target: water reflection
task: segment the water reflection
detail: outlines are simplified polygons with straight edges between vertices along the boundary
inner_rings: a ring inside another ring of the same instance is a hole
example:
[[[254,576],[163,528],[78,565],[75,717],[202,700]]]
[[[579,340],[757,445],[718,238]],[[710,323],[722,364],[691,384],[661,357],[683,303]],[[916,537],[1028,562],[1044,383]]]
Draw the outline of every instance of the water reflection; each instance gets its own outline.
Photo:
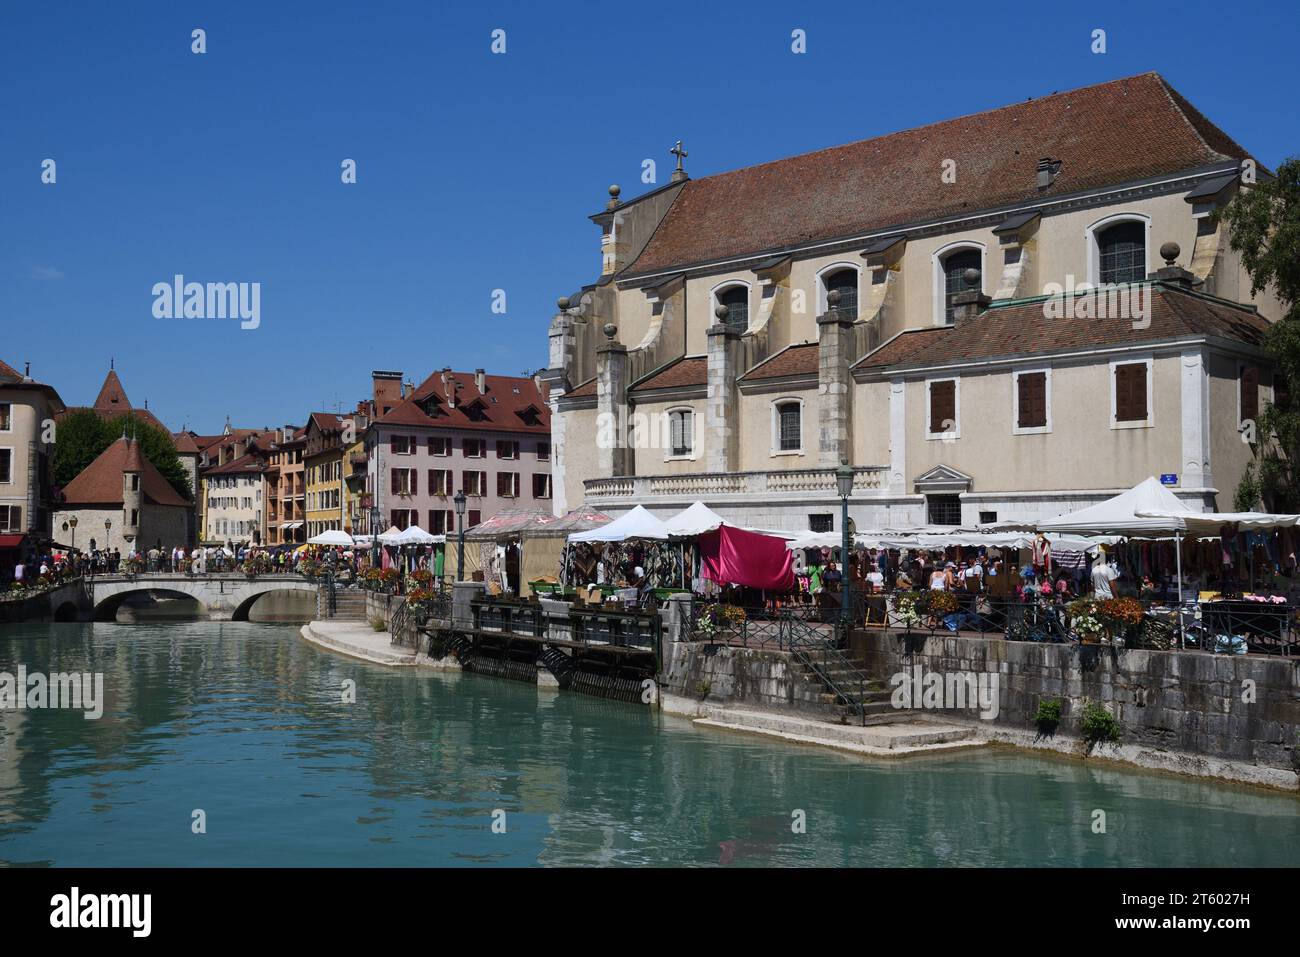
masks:
[[[654,864],[739,867],[761,865],[1289,865],[1300,830],[1300,812],[1294,797],[1000,750],[883,764],[708,730],[631,705],[550,692],[487,677],[385,669],[321,652],[297,638],[295,627],[254,623],[158,623],[19,626],[0,633],[0,670],[104,671],[106,708],[99,722],[71,712],[0,712],[0,862],[78,865],[203,865]],[[207,812],[208,834],[190,834],[191,811]],[[1107,811],[1107,834],[1091,832],[1092,811]],[[491,832],[496,810],[506,811],[506,834]],[[806,834],[792,833],[793,813],[806,816]]]

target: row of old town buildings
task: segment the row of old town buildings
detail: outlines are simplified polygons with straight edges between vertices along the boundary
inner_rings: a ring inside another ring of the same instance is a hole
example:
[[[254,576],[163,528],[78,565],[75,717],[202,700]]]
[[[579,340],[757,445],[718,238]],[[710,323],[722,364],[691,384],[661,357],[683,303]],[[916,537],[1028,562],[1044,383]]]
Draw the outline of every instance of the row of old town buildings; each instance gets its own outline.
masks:
[[[434,534],[454,529],[453,494],[467,493],[469,527],[508,507],[624,511],[639,503],[663,515],[700,500],[737,523],[768,528],[837,531],[836,469],[845,462],[855,471],[850,510],[859,527],[893,528],[1035,520],[1092,504],[1155,475],[1193,506],[1227,509],[1251,459],[1250,426],[1267,402],[1286,403],[1263,346],[1264,332],[1284,311],[1270,289],[1256,293],[1215,212],[1268,171],[1157,74],[1149,73],[693,181],[679,162],[670,182],[628,200],[613,186],[606,206],[589,217],[601,229],[599,276],[561,300],[549,330],[549,366],[534,378],[436,371],[417,385],[396,371],[374,371],[371,392],[349,413],[314,412],[300,425],[169,433],[194,482],[192,501],[171,495],[125,436],[64,489],[53,490],[39,424],[64,410],[56,390],[0,364],[0,546],[26,535],[62,537],[62,524],[74,516],[121,548],[127,539],[295,544],[331,528],[358,534],[417,523]],[[110,419],[133,409],[112,370],[92,409]]]
[[[417,386],[397,371],[374,371],[371,392],[349,413],[311,412],[303,425],[241,429],[228,423],[216,434],[168,430],[152,411],[131,404],[116,370],[111,368],[90,410],[104,420],[123,420],[123,434],[63,488],[54,486],[51,466],[58,423],[79,409],[65,406],[55,388],[0,362],[0,571],[48,545],[121,550],[210,544],[293,545],[330,529],[360,535],[418,524],[436,535],[457,529],[453,495],[462,488],[466,493],[465,527],[473,526],[508,508],[550,511],[550,413],[543,386],[533,378],[438,370]],[[147,459],[125,420],[129,415],[169,436],[194,493],[182,496]]]

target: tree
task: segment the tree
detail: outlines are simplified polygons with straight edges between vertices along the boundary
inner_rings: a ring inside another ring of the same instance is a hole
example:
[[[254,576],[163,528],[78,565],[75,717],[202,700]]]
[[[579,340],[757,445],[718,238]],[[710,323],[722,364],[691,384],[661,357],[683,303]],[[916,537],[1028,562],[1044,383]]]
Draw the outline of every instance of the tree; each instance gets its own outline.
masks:
[[[57,429],[53,466],[55,482],[61,486],[66,486],[105,450],[125,433],[137,439],[145,456],[176,491],[189,501],[193,498],[190,480],[177,454],[171,437],[161,430],[129,413],[123,417],[104,419],[90,409],[81,409],[71,413],[60,422]]]
[[[1228,225],[1230,247],[1241,256],[1242,264],[1252,280],[1252,295],[1271,286],[1286,312],[1270,329],[1263,344],[1274,365],[1274,402],[1267,404],[1257,423],[1252,448],[1256,466],[1242,483],[1256,486],[1265,506],[1275,511],[1300,512],[1300,402],[1295,401],[1300,397],[1300,157],[1293,157],[1281,164],[1275,177],[1241,190],[1218,215]],[[1245,487],[1238,490],[1238,500],[1249,499],[1252,490]]]

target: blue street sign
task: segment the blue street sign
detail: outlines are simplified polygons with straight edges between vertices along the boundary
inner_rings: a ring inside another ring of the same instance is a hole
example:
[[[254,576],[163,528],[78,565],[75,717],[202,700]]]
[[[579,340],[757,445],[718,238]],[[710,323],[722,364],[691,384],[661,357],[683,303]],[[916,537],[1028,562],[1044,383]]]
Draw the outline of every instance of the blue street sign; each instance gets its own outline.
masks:
[[[1167,486],[1178,485],[1178,477],[1176,473],[1163,473],[1160,477],[1161,484]]]

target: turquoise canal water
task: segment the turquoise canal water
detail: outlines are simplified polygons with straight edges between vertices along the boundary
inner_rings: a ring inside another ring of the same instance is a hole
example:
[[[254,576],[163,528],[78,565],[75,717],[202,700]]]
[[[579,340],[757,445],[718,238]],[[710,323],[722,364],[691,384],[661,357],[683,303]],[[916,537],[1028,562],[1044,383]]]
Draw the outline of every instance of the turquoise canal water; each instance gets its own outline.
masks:
[[[0,712],[0,863],[91,866],[288,865],[910,865],[933,866],[1294,865],[1300,845],[1300,800],[1289,796],[1004,750],[881,763],[704,729],[645,709],[478,676],[386,669],[319,652],[286,624],[161,623],[6,626],[0,630],[0,672],[103,672],[106,706],[99,721],[68,711]],[[1106,834],[1092,833],[1093,809],[1106,811]],[[206,834],[191,833],[192,812],[206,812]],[[493,833],[493,811],[504,811],[505,833]],[[342,701],[346,681],[355,682],[356,703]],[[806,833],[791,832],[797,811],[805,815]]]

